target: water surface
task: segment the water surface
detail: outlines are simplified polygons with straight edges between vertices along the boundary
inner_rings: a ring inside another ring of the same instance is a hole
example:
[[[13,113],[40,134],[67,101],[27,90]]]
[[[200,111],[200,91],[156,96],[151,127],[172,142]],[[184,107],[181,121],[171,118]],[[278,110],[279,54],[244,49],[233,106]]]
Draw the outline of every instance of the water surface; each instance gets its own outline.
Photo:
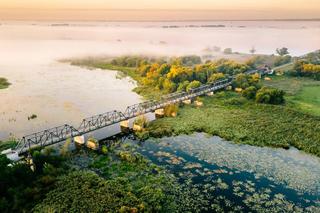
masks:
[[[0,76],[8,78],[12,85],[9,89],[0,91],[0,140],[5,139],[11,134],[17,137],[57,125],[68,123],[78,125],[82,118],[115,109],[121,109],[140,101],[139,97],[131,91],[134,86],[129,79],[115,80],[116,73],[97,70],[89,71],[83,68],[69,66],[68,64],[58,63],[57,60],[65,58],[98,55],[147,54],[161,55],[210,54],[215,57],[226,57],[221,53],[203,51],[209,47],[218,46],[222,48],[231,47],[235,51],[248,53],[254,45],[258,53],[274,53],[277,47],[287,46],[293,55],[300,55],[316,49],[320,49],[320,22],[234,22],[228,21],[222,22],[97,22],[2,22],[0,26]],[[37,114],[37,119],[28,122],[28,115]],[[242,59],[240,55],[235,58]]]
[[[192,187],[198,197],[207,201],[209,205],[204,205],[204,210],[210,212],[211,208],[218,206],[222,207],[225,211],[233,209],[244,211],[254,210],[262,212],[265,207],[270,210],[279,211],[285,209],[289,212],[294,210],[297,212],[316,212],[320,210],[320,162],[319,158],[301,152],[292,148],[288,150],[269,148],[254,147],[247,145],[241,145],[225,141],[218,137],[212,137],[205,134],[196,133],[190,136],[183,135],[155,140],[151,139],[143,143],[137,150],[156,164],[162,166],[179,178],[181,184],[187,187]]]

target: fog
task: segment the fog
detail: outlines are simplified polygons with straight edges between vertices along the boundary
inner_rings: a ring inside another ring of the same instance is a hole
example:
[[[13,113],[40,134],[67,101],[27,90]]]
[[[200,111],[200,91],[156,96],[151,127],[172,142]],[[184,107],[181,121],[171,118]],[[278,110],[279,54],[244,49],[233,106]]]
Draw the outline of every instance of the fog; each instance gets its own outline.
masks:
[[[201,23],[169,22],[165,23],[159,22],[154,23],[148,22],[133,23],[117,22],[87,22],[57,23],[33,22],[3,22],[0,26],[0,76],[8,79],[12,84],[7,90],[0,90],[0,140],[8,137],[10,133],[17,137],[56,125],[60,125],[65,123],[78,124],[82,118],[114,109],[121,109],[142,99],[131,91],[135,85],[128,79],[116,79],[116,72],[109,72],[98,70],[88,70],[58,62],[59,59],[99,55],[145,54],[164,55],[204,54],[203,50],[208,47],[217,46],[224,48],[231,47],[234,51],[247,53],[254,46],[258,53],[273,54],[278,47],[288,47],[291,54],[300,55],[320,48],[320,22],[211,22]],[[39,118],[30,121],[26,118],[35,113]]]

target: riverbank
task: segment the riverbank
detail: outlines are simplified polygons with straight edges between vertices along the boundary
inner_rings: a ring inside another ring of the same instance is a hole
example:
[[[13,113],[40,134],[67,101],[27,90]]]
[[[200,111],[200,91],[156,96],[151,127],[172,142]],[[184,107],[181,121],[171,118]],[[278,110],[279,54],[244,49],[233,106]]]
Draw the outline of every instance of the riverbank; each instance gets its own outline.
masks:
[[[142,83],[143,79],[136,70],[136,67],[131,67],[119,66],[111,64],[110,61],[112,59],[106,58],[87,58],[83,59],[80,59],[62,60],[62,62],[66,62],[72,64],[70,65],[84,67],[90,69],[100,69],[107,70],[118,71],[118,77],[120,78],[129,77],[132,79],[136,82],[137,82],[137,87],[133,89],[133,92],[135,92],[141,96],[146,99],[158,99],[160,96],[165,94],[165,92],[153,87],[154,86],[147,86]]]
[[[160,119],[150,123],[150,124],[142,135],[145,138],[150,137],[159,137],[183,134],[190,134],[196,132],[205,132],[210,134],[219,136],[227,140],[250,145],[260,146],[279,147],[287,149],[291,146],[317,156],[320,157],[320,117],[304,113],[304,111],[293,107],[289,100],[287,104],[278,106],[272,105],[257,104],[242,97],[241,95],[234,92],[223,92],[211,97],[203,98],[204,106],[200,108],[196,108],[192,106],[185,106],[180,108],[177,118],[168,118]],[[71,62],[74,65],[105,69],[116,69],[138,82],[138,87],[133,90],[142,92],[138,93],[148,99],[152,99],[159,98],[159,94],[165,92],[151,85],[143,84],[143,79],[135,68],[131,68],[118,66],[114,66],[108,61],[104,61],[100,59],[85,59]],[[311,82],[315,85],[319,84],[315,81],[306,79],[296,80],[299,83],[293,83],[294,79],[286,77],[272,77],[276,80],[268,81],[261,81],[264,85],[276,87],[284,90],[290,95],[294,95],[305,85]],[[224,68],[230,66],[231,62],[224,64]],[[238,64],[236,67],[241,67],[244,65]],[[186,72],[182,70],[176,73]],[[236,69],[233,64],[233,69]]]
[[[221,92],[212,97],[203,98],[204,106],[200,108],[192,106],[185,106],[180,108],[177,118],[164,118],[151,122],[147,130],[149,135],[153,137],[158,137],[183,134],[190,134],[196,132],[205,132],[210,134],[219,136],[227,140],[250,145],[258,146],[281,147],[287,149],[291,146],[320,157],[320,118],[299,112],[291,109],[285,106],[280,106],[257,104],[247,100],[235,93],[231,92]]]
[[[0,77],[0,89],[4,89],[8,88],[11,84],[9,83],[7,79]]]

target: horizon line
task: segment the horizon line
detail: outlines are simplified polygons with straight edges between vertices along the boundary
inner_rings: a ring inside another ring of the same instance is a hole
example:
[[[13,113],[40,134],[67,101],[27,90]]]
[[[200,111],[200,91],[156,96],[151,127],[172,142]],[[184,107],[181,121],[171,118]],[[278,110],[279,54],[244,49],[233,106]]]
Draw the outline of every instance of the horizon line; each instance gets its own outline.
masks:
[[[25,19],[27,20],[21,19],[1,19],[0,17],[0,22],[3,21],[40,21],[38,22],[54,21],[76,22],[80,21],[83,22],[184,22],[188,21],[189,22],[201,22],[222,21],[222,22],[229,21],[278,21],[320,21],[320,17],[318,18],[275,18],[255,19],[182,19],[162,20],[151,20],[153,19],[147,20],[149,19],[143,20],[115,20],[111,20],[104,19],[106,20],[101,19],[91,20],[83,20],[79,19],[69,20],[53,20],[55,19],[50,20],[38,19],[33,20]]]

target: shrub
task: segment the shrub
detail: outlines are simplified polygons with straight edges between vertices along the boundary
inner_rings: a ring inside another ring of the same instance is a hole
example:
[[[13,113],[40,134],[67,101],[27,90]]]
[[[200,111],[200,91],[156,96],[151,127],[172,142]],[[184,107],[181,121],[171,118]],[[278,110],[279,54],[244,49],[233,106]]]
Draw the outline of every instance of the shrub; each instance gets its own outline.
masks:
[[[4,89],[8,87],[9,85],[10,87],[10,83],[6,80],[8,79],[3,78],[0,78],[0,89]]]
[[[213,74],[209,77],[208,82],[215,82],[221,80],[225,78],[225,75],[222,73],[215,73]]]
[[[145,128],[148,124],[148,120],[145,116],[141,115],[143,116],[139,116],[139,117],[135,119],[134,124],[138,125],[143,128]]]
[[[193,89],[197,88],[201,86],[201,82],[197,81],[193,81],[187,86],[186,91],[191,91],[189,90]]]
[[[104,144],[101,148],[101,152],[105,155],[108,154],[108,147],[105,145]]]
[[[189,81],[185,81],[183,82],[178,85],[177,91],[180,92],[186,91],[187,86],[191,83]]]
[[[164,115],[167,117],[174,117],[174,115],[177,115],[179,107],[177,106],[179,105],[173,104],[169,105],[164,108]]]
[[[253,86],[251,86],[242,91],[242,96],[246,97],[248,99],[254,99],[256,96],[257,88]]]
[[[285,93],[284,91],[273,88],[264,87],[258,91],[256,95],[256,101],[257,103],[274,104],[274,105],[283,104],[285,101],[284,97]]]

